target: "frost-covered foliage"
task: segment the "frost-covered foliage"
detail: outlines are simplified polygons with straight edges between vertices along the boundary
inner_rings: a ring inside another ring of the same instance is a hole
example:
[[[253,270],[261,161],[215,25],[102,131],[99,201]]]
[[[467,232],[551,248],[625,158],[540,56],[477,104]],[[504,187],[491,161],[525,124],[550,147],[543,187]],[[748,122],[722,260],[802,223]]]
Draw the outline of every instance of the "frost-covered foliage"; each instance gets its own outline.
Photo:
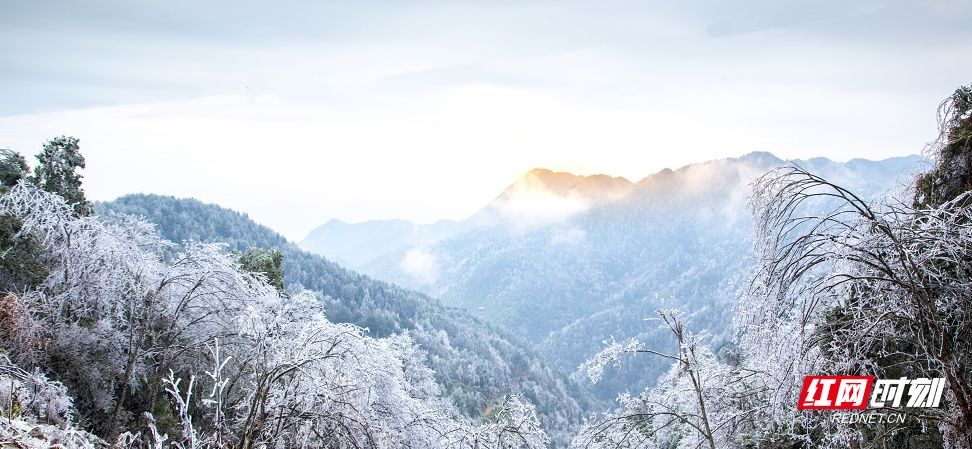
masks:
[[[796,166],[774,170],[756,181],[751,202],[754,215],[757,264],[750,290],[739,305],[736,320],[744,362],[758,365],[767,394],[769,412],[765,419],[777,424],[762,437],[826,447],[866,446],[871,441],[887,445],[972,448],[972,263],[972,164],[970,87],[961,87],[939,109],[940,136],[929,148],[937,166],[916,179],[911,204],[896,201],[869,202],[845,187]],[[820,373],[873,375],[878,378],[945,377],[948,388],[941,408],[923,409],[902,425],[846,425],[828,421],[823,413],[797,413],[794,409],[803,375]]]
[[[65,387],[58,382],[48,379],[46,375],[38,371],[28,372],[13,364],[6,355],[0,355],[0,416],[8,419],[30,419],[35,421],[61,425],[69,423],[73,413],[72,401]]]
[[[940,429],[950,447],[972,447],[972,295],[972,211],[967,191],[935,207],[916,207],[900,204],[871,205],[841,187],[795,167],[772,172],[757,183],[754,197],[760,262],[750,298],[740,306],[745,345],[757,359],[776,361],[766,365],[783,394],[773,399],[779,414],[786,414],[787,405],[795,403],[800,376],[817,372],[857,373],[884,377],[945,377],[949,385],[943,408],[926,410],[918,419],[922,425]],[[821,415],[805,414],[802,424],[804,439],[818,432],[836,447],[870,438],[872,429],[829,424]],[[832,213],[819,216],[805,214],[806,203],[823,199],[836,203]],[[881,430],[907,434],[905,428]]]
[[[504,402],[493,409],[490,421],[486,423],[457,429],[446,436],[447,446],[459,448],[521,448],[525,449],[545,447],[550,443],[540,426],[534,406],[519,396],[514,395],[507,398]]]
[[[624,355],[642,352],[646,352],[650,353],[654,352],[646,347],[637,339],[632,339],[625,343],[618,342],[612,337],[610,340],[604,341],[605,347],[598,353],[581,364],[575,374],[580,374],[585,376],[593,383],[599,382],[603,377],[605,369],[610,365],[618,366],[621,360]]]
[[[942,102],[938,110],[939,136],[926,149],[937,161],[936,167],[918,178],[916,182],[915,206],[932,206],[939,205],[972,188],[972,85],[959,87],[951,96]]]
[[[177,252],[144,221],[123,215],[78,217],[64,199],[22,182],[0,198],[0,213],[13,215],[22,222],[21,232],[33,236],[43,246],[42,258],[50,273],[39,287],[28,291],[7,306],[1,343],[21,366],[36,367],[64,384],[73,397],[80,419],[101,436],[127,438],[131,444],[189,447],[470,447],[469,440],[481,447],[543,447],[547,440],[530,406],[512,398],[493,422],[473,423],[460,418],[454,406],[442,397],[431,370],[424,366],[424,355],[407,334],[372,339],[360,327],[329,322],[318,298],[308,292],[283,295],[261,277],[242,270],[237,259],[217,245],[187,243]]]
[[[704,345],[705,335],[697,335],[685,329],[681,312],[659,311],[664,328],[671,333],[677,345],[676,353],[665,354],[632,342],[623,345],[616,343],[609,344],[603,352],[586,363],[584,367],[593,381],[599,380],[606,363],[611,363],[623,354],[646,353],[673,361],[671,368],[659,381],[657,385],[634,397],[626,393],[618,396],[619,409],[595,419],[584,428],[572,443],[576,448],[692,448],[707,447],[712,449],[732,446],[739,441],[738,435],[752,431],[753,416],[763,408],[758,399],[762,390],[753,382],[757,373],[739,365],[733,357],[718,357]]]
[[[90,433],[70,426],[66,427],[56,425],[37,423],[23,418],[15,419],[3,418],[0,422],[0,440],[5,448],[32,449],[48,449],[52,448],[65,449],[125,449],[127,441],[123,440],[120,444],[112,445]]]

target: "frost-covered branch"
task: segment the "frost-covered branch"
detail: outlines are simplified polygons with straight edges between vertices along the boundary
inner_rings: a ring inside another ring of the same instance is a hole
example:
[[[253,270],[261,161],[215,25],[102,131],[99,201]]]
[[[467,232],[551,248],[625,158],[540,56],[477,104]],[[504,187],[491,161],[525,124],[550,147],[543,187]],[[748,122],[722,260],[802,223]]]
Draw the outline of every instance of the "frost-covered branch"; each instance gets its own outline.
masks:
[[[755,386],[752,371],[720,361],[702,342],[702,337],[691,333],[684,327],[681,314],[676,311],[667,310],[658,312],[663,327],[670,332],[677,346],[676,355],[663,354],[631,343],[625,345],[613,344],[595,358],[585,363],[589,371],[599,376],[603,369],[603,360],[616,360],[619,355],[630,353],[649,353],[675,360],[670,370],[655,386],[634,397],[624,394],[619,397],[619,408],[587,425],[571,444],[575,447],[594,448],[678,447],[683,448],[709,447],[727,447],[740,429],[753,430],[760,389]]]
[[[843,188],[794,166],[769,173],[756,183],[752,204],[756,217],[756,251],[759,262],[749,294],[743,299],[737,319],[747,351],[766,363],[779,393],[772,402],[780,419],[791,414],[801,375],[822,372],[947,378],[950,391],[945,409],[929,410],[923,422],[941,425],[944,433],[972,445],[972,391],[969,378],[972,343],[966,336],[972,332],[972,216],[968,191],[932,207],[919,207],[898,203],[872,205]],[[835,429],[827,422],[803,422],[804,429],[823,428],[826,435],[839,435],[837,442],[863,438],[857,429]],[[807,211],[827,204],[832,212],[819,216]]]

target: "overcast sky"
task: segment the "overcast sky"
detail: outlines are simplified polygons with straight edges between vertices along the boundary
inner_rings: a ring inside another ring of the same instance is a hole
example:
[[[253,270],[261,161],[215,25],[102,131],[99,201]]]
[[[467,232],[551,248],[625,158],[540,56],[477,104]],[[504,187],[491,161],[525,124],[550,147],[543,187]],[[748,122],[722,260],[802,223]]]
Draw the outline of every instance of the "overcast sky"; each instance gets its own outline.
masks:
[[[83,1],[3,0],[0,9],[0,144],[32,156],[47,138],[63,134],[77,136],[88,161],[85,183],[89,198],[107,200],[133,191],[188,196],[240,210],[296,240],[331,217],[352,221],[398,217],[423,222],[472,214],[524,171],[536,167],[624,176],[635,180],[666,167],[766,150],[787,158],[877,159],[919,152],[935,134],[935,107],[959,85],[972,82],[972,1],[790,1],[457,1]]]

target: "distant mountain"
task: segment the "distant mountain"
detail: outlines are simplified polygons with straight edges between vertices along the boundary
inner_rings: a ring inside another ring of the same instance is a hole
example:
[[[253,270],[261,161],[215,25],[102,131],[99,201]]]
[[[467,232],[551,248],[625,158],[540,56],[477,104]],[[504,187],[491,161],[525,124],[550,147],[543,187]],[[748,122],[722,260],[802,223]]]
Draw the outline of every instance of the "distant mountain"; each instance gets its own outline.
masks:
[[[595,175],[585,176],[564,172],[555,172],[547,169],[537,168],[525,173],[499,195],[488,207],[502,207],[504,203],[517,200],[521,195],[539,191],[562,198],[574,198],[585,202],[612,200],[618,199],[628,194],[634,186],[632,182],[622,177],[614,177],[606,175]]]
[[[226,243],[230,249],[242,250],[252,246],[280,249],[284,255],[285,284],[289,289],[306,288],[322,294],[330,321],[351,323],[368,328],[372,335],[379,336],[408,331],[428,354],[429,363],[436,373],[436,378],[467,415],[478,418],[506,394],[519,392],[536,405],[542,421],[556,442],[564,443],[568,430],[591,411],[600,409],[602,405],[591,394],[550,367],[518,337],[480,320],[461,310],[443,306],[440,302],[425,295],[367,277],[341,267],[320,256],[303,251],[275,232],[254,222],[244,214],[192,199],[178,199],[163,195],[125,195],[113,201],[96,204],[100,214],[115,212],[141,216],[154,223],[162,236],[174,242],[193,241]]]
[[[663,170],[634,183],[602,175],[583,176],[540,170],[529,171],[472,218],[458,224],[467,228],[448,238],[392,250],[359,267],[376,277],[417,289],[514,331],[534,344],[538,351],[553,359],[560,369],[569,372],[600,348],[603,340],[637,338],[664,347],[669,339],[648,319],[656,309],[679,307],[689,312],[693,327],[710,330],[718,340],[724,338],[740,281],[750,266],[751,219],[747,204],[751,181],[772,168],[787,163],[769,153],[759,152],[739,157],[691,165],[675,170]],[[794,162],[866,196],[878,195],[912,177],[924,160],[919,155],[878,161],[854,160],[842,164],[822,158]],[[622,375],[608,376],[598,387],[603,398],[610,399],[619,391],[649,386],[668,363],[655,363],[647,357],[632,359]]]
[[[313,230],[298,245],[301,249],[323,255],[328,255],[338,262],[350,267],[357,267],[363,265],[388,252],[441,240],[459,233],[462,228],[456,221],[444,220],[429,225],[418,225],[406,220],[378,220],[352,224],[334,219]]]
[[[541,225],[580,211],[586,203],[622,198],[631,190],[634,184],[623,178],[603,175],[583,176],[537,168],[527,172],[472,217],[462,221],[441,220],[431,224],[416,224],[407,220],[375,220],[350,224],[335,218],[312,230],[298,245],[303,250],[328,257],[351,268],[367,267],[381,257],[410,248],[423,247],[481,227],[501,225],[515,226],[526,225]]]

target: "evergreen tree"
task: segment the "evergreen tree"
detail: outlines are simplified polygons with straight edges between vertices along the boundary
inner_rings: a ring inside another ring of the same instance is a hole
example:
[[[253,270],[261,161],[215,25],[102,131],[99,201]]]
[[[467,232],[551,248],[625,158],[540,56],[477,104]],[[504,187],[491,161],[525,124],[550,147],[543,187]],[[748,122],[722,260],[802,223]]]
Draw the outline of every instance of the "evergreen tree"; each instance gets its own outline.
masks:
[[[930,145],[930,150],[937,163],[934,169],[917,178],[915,203],[915,207],[933,207],[938,206],[967,191],[972,190],[972,85],[960,87],[948,98],[943,102],[939,109],[939,121],[940,137]]]
[[[242,268],[246,271],[252,273],[259,273],[266,277],[266,281],[280,292],[284,291],[284,278],[282,265],[283,261],[283,255],[280,250],[255,247],[251,247],[239,256],[239,260]]]
[[[47,272],[40,260],[40,245],[31,236],[18,236],[22,225],[16,217],[7,214],[0,216],[0,292],[21,291],[26,288],[37,284],[46,277]],[[8,149],[0,149],[0,195],[4,194],[22,179],[28,176],[29,168],[24,157],[15,151]]]
[[[24,157],[15,151],[8,149],[0,149],[0,193],[6,192],[10,188],[15,185],[23,178],[27,176],[29,168]]]
[[[81,184],[82,175],[77,172],[85,167],[85,159],[80,153],[78,139],[73,137],[61,136],[48,141],[37,155],[38,164],[34,171],[33,181],[42,189],[59,195],[72,205],[76,214],[81,217],[93,214],[93,208],[85,197]]]

